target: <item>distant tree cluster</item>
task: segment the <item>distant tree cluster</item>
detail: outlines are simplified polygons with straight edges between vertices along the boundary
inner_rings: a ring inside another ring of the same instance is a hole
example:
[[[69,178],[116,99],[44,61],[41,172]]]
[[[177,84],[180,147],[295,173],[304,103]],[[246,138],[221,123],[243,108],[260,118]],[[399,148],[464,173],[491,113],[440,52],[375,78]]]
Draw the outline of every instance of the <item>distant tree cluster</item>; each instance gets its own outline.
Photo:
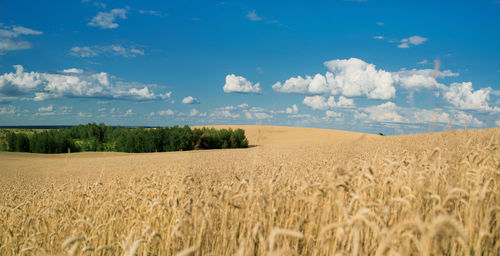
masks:
[[[98,125],[94,123],[90,123],[86,125],[79,125],[68,128],[37,132],[30,134],[8,131],[6,135],[8,151],[22,152],[45,153],[59,153],[89,151],[111,151],[137,153],[148,152],[156,152],[179,151],[199,149],[244,148],[248,147],[248,142],[242,129],[223,129],[217,130],[213,128],[198,128],[192,129],[188,126],[180,127],[176,126],[172,127],[161,127],[146,129],[142,127],[134,128],[127,128],[121,127],[113,128],[102,123]]]

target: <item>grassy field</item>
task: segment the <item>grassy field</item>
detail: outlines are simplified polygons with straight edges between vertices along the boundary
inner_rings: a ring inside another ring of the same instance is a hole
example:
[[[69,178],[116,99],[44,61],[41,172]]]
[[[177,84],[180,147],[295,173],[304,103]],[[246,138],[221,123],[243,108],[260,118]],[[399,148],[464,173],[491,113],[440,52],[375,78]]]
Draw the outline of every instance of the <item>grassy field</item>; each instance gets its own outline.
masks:
[[[49,155],[0,152],[0,255],[336,255],[498,255],[500,251],[500,129],[473,130],[392,137],[319,129],[251,126],[237,126],[244,129],[251,146],[245,149],[234,149],[138,154],[114,153],[84,153]]]

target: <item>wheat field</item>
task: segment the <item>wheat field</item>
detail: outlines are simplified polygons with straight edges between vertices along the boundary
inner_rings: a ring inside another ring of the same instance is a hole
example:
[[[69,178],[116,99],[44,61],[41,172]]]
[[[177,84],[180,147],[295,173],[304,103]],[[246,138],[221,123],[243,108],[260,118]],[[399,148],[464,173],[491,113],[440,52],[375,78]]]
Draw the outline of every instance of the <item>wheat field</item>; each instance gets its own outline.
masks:
[[[112,153],[87,153],[48,155],[0,152],[0,255],[395,255],[500,255],[500,128],[388,137],[350,132],[316,129],[256,126],[237,126],[245,129],[251,148],[140,154]]]

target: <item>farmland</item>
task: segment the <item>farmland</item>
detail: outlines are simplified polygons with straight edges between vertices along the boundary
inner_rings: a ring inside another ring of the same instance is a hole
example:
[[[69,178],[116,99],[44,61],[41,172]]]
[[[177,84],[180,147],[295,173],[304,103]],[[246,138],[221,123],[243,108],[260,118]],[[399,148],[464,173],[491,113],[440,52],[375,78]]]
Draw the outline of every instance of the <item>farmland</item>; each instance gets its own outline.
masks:
[[[317,129],[255,126],[230,126],[244,129],[250,148],[138,154],[90,152],[52,155],[0,152],[0,255],[269,255],[333,255],[337,253],[355,255],[417,254],[426,255],[497,255],[500,249],[500,128],[388,137],[359,133]]]

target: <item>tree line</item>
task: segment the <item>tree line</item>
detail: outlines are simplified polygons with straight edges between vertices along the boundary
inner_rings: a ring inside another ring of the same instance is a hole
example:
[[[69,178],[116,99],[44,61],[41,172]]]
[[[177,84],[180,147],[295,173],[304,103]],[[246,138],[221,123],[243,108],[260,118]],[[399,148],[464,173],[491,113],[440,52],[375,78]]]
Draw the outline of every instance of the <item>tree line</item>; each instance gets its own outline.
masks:
[[[235,129],[191,128],[187,125],[183,127],[176,126],[170,127],[145,128],[141,127],[134,128],[120,127],[113,128],[104,124],[90,123],[86,125],[79,125],[68,128],[41,131],[30,134],[8,131],[6,135],[7,145],[7,150],[17,152],[48,153],[60,153],[90,151],[110,151],[136,153],[151,152],[183,151],[187,150],[204,149],[239,148],[244,148],[248,147],[248,141],[242,129]]]

